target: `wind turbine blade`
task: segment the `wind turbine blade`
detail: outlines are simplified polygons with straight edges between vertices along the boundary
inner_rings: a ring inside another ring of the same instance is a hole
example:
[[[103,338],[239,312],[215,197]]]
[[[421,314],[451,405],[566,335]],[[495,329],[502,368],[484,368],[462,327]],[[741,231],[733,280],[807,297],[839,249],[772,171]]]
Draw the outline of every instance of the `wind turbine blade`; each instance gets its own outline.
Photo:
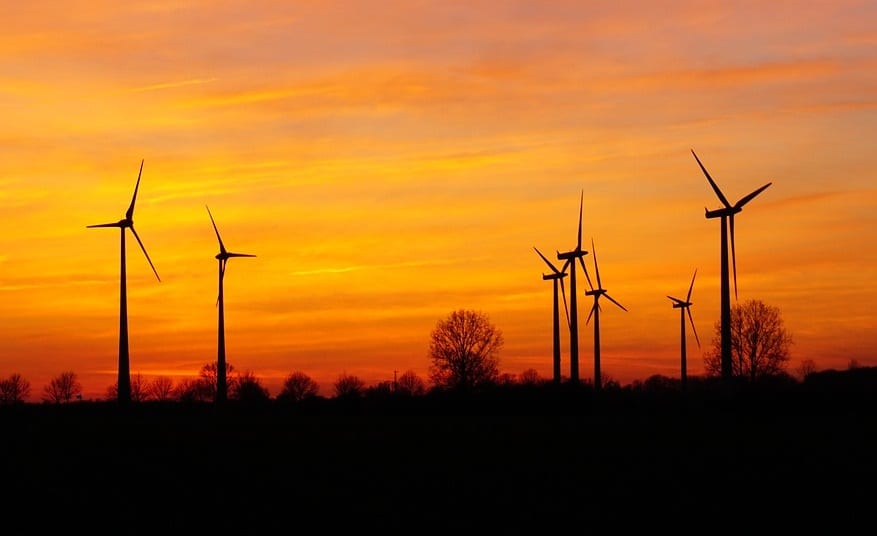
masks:
[[[735,247],[734,216],[732,213],[729,217],[730,235],[732,262],[733,276],[734,282],[735,300],[738,298],[737,285],[736,258],[735,257]]]
[[[693,286],[697,271],[697,269],[695,269],[690,285],[690,287],[687,295],[686,302],[690,302]]]
[[[130,220],[133,219],[133,215],[135,203],[139,187],[143,166],[144,160],[142,159],[134,191],[130,205],[126,212],[126,218]]]
[[[158,280],[161,281],[159,276],[140,238],[132,224],[130,228],[142,250],[146,258],[154,272]]]
[[[628,310],[609,295],[607,294],[609,293],[604,293],[604,296],[623,310],[626,311]]]
[[[121,225],[117,222],[113,223],[98,224],[92,225],[87,225],[87,228],[108,227],[121,227]]]
[[[218,240],[221,252],[224,253],[226,252],[224,245],[222,241],[217,227],[210,211],[209,206],[205,205],[207,209],[209,215]]]
[[[699,166],[702,170],[710,184],[713,189],[721,201],[727,208],[731,208],[731,205],[712,178],[695,153],[692,148],[691,151],[695,158]]]
[[[585,264],[583,260],[583,257],[578,257],[579,260],[585,275],[586,279],[591,290],[594,290],[594,288],[590,278]]]
[[[561,291],[567,322],[567,326],[571,328],[571,322],[569,314],[569,310],[567,304],[566,294],[565,287],[563,282],[563,278],[559,278],[560,283],[561,287]]]
[[[768,183],[763,186],[744,197],[739,200],[735,205],[736,208],[741,208],[759,194],[771,185],[773,183]]]
[[[555,274],[559,274],[560,273],[556,267],[536,248],[534,246],[534,249],[537,253],[543,260],[552,270]]]
[[[594,304],[593,304],[588,316],[586,320],[586,325],[590,323],[589,322],[594,312],[599,306],[597,299],[595,298]]]
[[[675,303],[681,305],[684,303],[683,301],[677,298],[667,295],[668,298]]]
[[[686,307],[686,308],[692,329],[696,339],[698,346],[700,348],[700,344],[695,325],[693,321],[692,313],[691,312],[690,307]]]
[[[226,257],[256,257],[256,255],[239,253],[228,252]]]
[[[576,251],[581,251],[582,231],[583,197],[583,191],[582,189],[580,200],[580,211],[578,227],[577,247]]]
[[[598,267],[596,251],[593,239],[591,239],[592,245],[592,251],[593,259],[595,267],[595,272],[599,290],[602,289],[602,285]],[[592,289],[593,291],[593,286]]]

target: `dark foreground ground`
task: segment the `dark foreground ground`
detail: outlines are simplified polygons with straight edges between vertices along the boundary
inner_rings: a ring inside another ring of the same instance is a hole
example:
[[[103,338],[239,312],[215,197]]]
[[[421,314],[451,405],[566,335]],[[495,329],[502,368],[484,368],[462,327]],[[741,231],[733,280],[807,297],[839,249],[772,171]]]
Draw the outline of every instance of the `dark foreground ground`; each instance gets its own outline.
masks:
[[[877,411],[871,389],[854,393],[786,394],[746,396],[594,399],[591,395],[557,397],[545,404],[526,397],[410,404],[294,406],[135,405],[126,409],[107,403],[0,408],[2,489],[0,534],[232,534],[439,533],[532,534],[632,532],[638,530],[720,533],[774,529],[789,532],[871,533],[877,513]]]

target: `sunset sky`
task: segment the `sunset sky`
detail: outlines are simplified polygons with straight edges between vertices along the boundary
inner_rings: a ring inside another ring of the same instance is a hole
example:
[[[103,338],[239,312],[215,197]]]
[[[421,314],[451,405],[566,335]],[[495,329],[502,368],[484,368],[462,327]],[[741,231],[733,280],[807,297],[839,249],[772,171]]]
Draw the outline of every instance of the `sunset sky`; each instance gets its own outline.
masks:
[[[285,375],[305,371],[328,393],[340,373],[354,374],[370,385],[410,369],[427,379],[429,334],[439,319],[460,308],[484,311],[505,335],[499,368],[514,375],[531,367],[550,378],[552,289],[534,246],[550,257],[574,247],[582,191],[584,249],[594,238],[604,286],[629,312],[605,303],[601,314],[602,373],[624,384],[656,374],[679,376],[679,315],[666,295],[683,297],[696,268],[692,312],[703,347],[689,337],[689,374],[701,374],[719,315],[719,222],[703,215],[720,204],[690,152],[694,150],[732,203],[767,182],[773,183],[735,218],[739,301],[754,298],[780,308],[793,341],[790,371],[809,358],[821,369],[877,364],[877,3],[870,1],[769,2],[407,1],[35,1],[5,5],[0,40],[0,342],[0,379],[17,372],[30,381],[34,401],[50,379],[67,370],[77,373],[87,397],[102,397],[116,380],[119,306],[119,231],[85,226],[121,220],[131,198],[141,159],[145,162],[133,221],[162,280],[158,282],[130,233],[127,258],[131,372],[182,379],[216,358],[217,241],[206,209],[208,205],[228,249],[258,256],[229,261],[225,282],[227,360],[237,371],[253,371],[275,396]],[[579,284],[581,378],[593,376],[593,326],[584,324],[591,303]],[[568,374],[569,336],[563,330],[562,368]]]

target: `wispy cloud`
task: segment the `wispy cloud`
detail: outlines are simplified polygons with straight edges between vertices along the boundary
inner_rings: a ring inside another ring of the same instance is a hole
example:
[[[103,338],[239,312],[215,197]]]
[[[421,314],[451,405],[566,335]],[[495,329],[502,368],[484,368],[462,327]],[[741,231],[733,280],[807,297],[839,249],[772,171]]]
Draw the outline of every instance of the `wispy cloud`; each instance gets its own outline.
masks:
[[[215,78],[202,78],[179,81],[154,84],[130,89],[129,92],[143,92],[170,89],[188,86],[207,84],[219,80]]]
[[[292,272],[288,275],[300,276],[346,273],[363,270],[376,270],[398,268],[417,268],[431,266],[441,266],[470,263],[485,259],[487,257],[479,259],[475,258],[435,260],[429,261],[409,261],[392,263],[374,264],[367,264],[338,267],[333,267]]]

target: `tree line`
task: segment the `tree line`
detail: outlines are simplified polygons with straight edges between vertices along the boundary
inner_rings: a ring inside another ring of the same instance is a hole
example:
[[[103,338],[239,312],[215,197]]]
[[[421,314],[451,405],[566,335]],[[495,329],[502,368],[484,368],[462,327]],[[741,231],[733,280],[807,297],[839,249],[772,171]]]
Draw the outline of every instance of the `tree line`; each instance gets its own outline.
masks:
[[[369,385],[356,375],[341,373],[332,385],[333,398],[351,399],[380,394],[393,394],[403,396],[421,396],[433,391],[474,391],[495,386],[536,386],[550,382],[532,368],[517,374],[501,373],[498,355],[504,343],[503,334],[484,312],[459,308],[438,321],[430,336],[428,356],[430,362],[428,380],[420,377],[414,370],[408,370],[392,380]],[[791,379],[788,369],[792,338],[785,328],[780,310],[756,299],[733,306],[731,319],[734,376],[753,383],[766,378]],[[216,400],[218,378],[216,362],[202,365],[197,377],[184,379],[176,383],[165,375],[146,380],[138,373],[131,378],[131,397],[134,402],[158,401],[209,402]],[[261,379],[250,371],[238,372],[233,365],[225,363],[229,398],[240,402],[264,402],[272,399]],[[82,399],[82,386],[75,372],[68,370],[53,378],[42,390],[41,399],[44,403],[67,403]],[[298,402],[319,397],[320,385],[304,372],[295,370],[285,378],[275,400],[282,402]],[[16,373],[0,381],[0,404],[23,403],[31,396],[31,385],[24,377]],[[720,325],[717,321],[711,348],[703,354],[706,378],[720,377]],[[655,375],[642,382],[632,382],[631,387],[638,388],[673,385],[677,383],[673,378]],[[818,370],[814,361],[804,360],[797,371],[802,379]],[[117,384],[107,388],[106,398],[113,401],[117,396]],[[620,389],[621,385],[610,377],[606,377],[606,389]],[[859,366],[854,361],[849,368]]]

